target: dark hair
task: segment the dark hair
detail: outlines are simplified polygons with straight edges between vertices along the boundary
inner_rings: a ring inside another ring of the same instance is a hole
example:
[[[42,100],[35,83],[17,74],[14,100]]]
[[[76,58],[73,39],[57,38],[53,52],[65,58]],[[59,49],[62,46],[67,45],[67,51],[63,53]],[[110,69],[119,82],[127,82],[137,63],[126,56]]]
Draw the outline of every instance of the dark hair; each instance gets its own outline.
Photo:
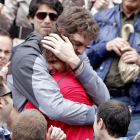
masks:
[[[49,59],[53,60],[51,59],[55,58],[57,59],[60,60],[54,53],[47,49],[42,46],[41,40],[45,37],[42,37],[42,39],[41,38],[38,44],[41,51],[47,60]],[[51,33],[51,31],[47,31],[46,36],[49,36],[49,33]]]
[[[4,95],[5,91],[5,88],[3,82],[3,78],[4,77],[0,76],[0,96]]]
[[[45,138],[47,127],[47,122],[45,118],[38,110],[34,109],[29,109],[27,110],[26,110],[20,113],[14,120],[12,124],[12,128],[13,138],[15,140],[44,140]]]
[[[115,100],[110,100],[100,105],[97,111],[97,123],[99,122],[100,118],[102,118],[104,122],[109,135],[114,137],[117,138],[122,137],[126,137],[126,136],[128,129],[129,124],[131,119],[131,115],[129,109],[123,102]]]
[[[91,13],[87,10],[85,8],[74,6],[75,7],[70,7],[65,9],[62,13],[61,16],[59,16],[56,22],[54,28],[53,26],[52,33],[54,29],[55,33],[58,30],[59,33],[64,35],[68,37],[70,36],[70,34],[78,33],[80,34],[84,34],[84,37],[89,39],[90,40],[94,39],[95,41],[97,38],[97,36],[99,31],[99,27],[93,17]]]
[[[45,4],[47,5],[56,11],[59,16],[63,11],[63,7],[61,3],[57,0],[32,0],[29,6],[29,12],[28,17],[30,17],[34,18],[35,15],[37,11],[40,6],[40,5]]]
[[[12,40],[8,32],[1,28],[0,29],[0,36],[7,36]]]

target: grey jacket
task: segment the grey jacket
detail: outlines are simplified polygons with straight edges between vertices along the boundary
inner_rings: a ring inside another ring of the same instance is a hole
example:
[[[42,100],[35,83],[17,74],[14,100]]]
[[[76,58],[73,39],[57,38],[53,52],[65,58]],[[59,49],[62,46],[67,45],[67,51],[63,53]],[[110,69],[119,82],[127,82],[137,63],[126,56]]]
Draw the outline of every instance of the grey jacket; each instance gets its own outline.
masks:
[[[7,84],[10,89],[13,93],[14,106],[20,111],[22,111],[27,100],[31,101],[40,111],[47,115],[50,119],[62,121],[69,124],[74,125],[93,124],[96,108],[92,107],[82,104],[74,102],[64,99],[60,92],[59,88],[56,82],[52,78],[49,74],[49,69],[48,64],[45,58],[42,54],[40,50],[37,42],[41,39],[41,35],[35,33],[31,33],[27,38],[25,42],[18,47],[14,55],[9,68],[9,72],[7,78]],[[89,63],[88,57],[84,54],[79,56],[84,62],[84,67],[80,74],[77,75],[77,79],[81,82],[87,93],[96,104],[98,105],[108,100],[109,98],[109,93],[105,85],[101,79],[97,76],[96,72],[92,70],[92,68]]]

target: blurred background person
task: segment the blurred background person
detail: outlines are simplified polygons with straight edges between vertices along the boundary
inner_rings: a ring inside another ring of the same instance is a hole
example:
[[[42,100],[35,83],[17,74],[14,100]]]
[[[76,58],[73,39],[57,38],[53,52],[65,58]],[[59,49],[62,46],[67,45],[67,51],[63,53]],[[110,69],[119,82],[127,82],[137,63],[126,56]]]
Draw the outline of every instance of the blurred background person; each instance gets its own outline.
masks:
[[[0,30],[0,69],[1,71],[3,67],[8,63],[11,56],[11,52],[13,44],[12,45],[12,40],[9,35],[5,30],[1,29]]]
[[[65,140],[66,138],[66,136],[63,131],[59,128],[51,126],[48,130],[48,133],[46,132],[47,128],[47,122],[44,116],[38,111],[34,109],[29,109],[31,110],[25,110],[18,115],[15,119],[12,124],[12,128],[11,139],[14,140]]]
[[[0,16],[1,28],[2,28],[9,32],[11,36],[14,40],[13,41],[13,46],[17,45],[24,41],[24,40],[27,36],[27,35],[33,31],[32,26],[27,16],[28,15],[29,5],[31,1],[32,0],[5,0],[4,6],[1,5],[2,9],[0,10],[2,11]]]
[[[95,118],[94,125],[94,131],[96,140],[130,140],[125,136],[127,135],[128,127],[130,122],[131,116],[129,109],[123,102],[115,100],[110,100],[104,103],[99,106],[96,114],[94,118]]]
[[[10,120],[11,116],[12,107],[13,107],[12,93],[4,83],[3,85],[3,79],[1,75],[0,77],[0,140],[8,140],[10,137],[10,133],[7,129],[7,128],[3,126],[3,124]]]

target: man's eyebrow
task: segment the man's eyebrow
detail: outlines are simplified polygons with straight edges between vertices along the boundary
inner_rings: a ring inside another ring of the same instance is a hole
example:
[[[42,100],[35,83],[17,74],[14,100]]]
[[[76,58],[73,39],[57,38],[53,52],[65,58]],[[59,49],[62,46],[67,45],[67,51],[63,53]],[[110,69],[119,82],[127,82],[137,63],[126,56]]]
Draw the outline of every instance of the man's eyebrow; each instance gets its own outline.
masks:
[[[0,50],[7,51],[11,51],[13,49],[9,50],[5,50],[1,49]]]

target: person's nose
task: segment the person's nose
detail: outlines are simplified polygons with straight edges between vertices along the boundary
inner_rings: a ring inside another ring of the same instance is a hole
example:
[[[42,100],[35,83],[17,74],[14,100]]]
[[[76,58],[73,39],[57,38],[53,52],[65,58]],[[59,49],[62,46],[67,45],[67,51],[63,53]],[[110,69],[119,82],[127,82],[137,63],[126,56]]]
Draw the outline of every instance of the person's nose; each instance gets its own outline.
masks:
[[[5,53],[4,52],[0,52],[0,58],[5,58]]]
[[[48,14],[44,20],[45,23],[50,23],[51,21],[50,17],[49,16]]]
[[[78,48],[77,51],[81,56],[83,54],[85,50],[85,46]]]

